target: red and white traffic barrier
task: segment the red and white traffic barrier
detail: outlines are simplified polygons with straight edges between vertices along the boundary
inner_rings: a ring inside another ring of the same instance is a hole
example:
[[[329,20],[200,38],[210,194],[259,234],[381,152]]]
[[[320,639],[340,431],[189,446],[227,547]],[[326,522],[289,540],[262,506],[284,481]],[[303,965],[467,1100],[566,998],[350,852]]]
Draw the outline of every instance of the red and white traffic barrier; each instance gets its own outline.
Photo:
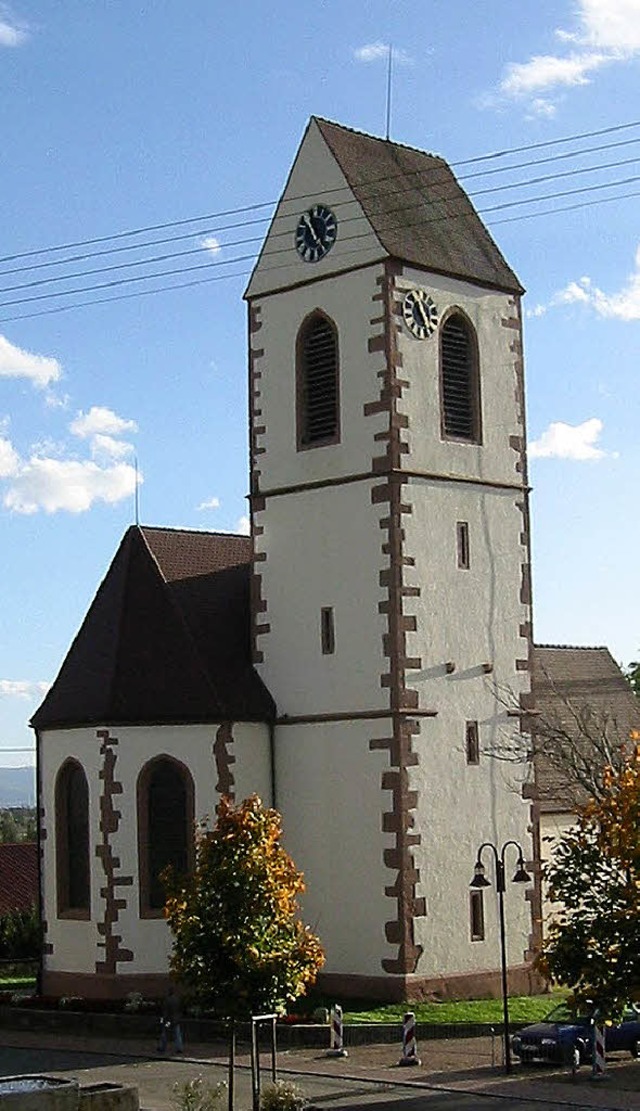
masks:
[[[343,1013],[340,1005],[335,1004],[331,1009],[330,1020],[330,1047],[327,1053],[328,1057],[347,1057],[348,1053],[344,1047],[343,1030]]]
[[[403,1040],[402,1055],[399,1061],[399,1065],[404,1066],[409,1066],[420,1065],[421,1061],[418,1055],[415,1015],[413,1012],[407,1012],[404,1017],[403,1026]]]
[[[593,1032],[593,1059],[592,1074],[593,1078],[599,1078],[604,1076],[606,1071],[605,1036],[605,1026],[594,1025]]]

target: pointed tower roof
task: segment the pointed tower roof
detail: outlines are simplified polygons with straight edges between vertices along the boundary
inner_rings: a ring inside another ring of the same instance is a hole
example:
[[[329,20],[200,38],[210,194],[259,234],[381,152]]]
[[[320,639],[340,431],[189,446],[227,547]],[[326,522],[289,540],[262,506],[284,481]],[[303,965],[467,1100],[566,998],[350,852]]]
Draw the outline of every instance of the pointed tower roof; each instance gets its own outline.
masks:
[[[442,158],[413,148],[364,134],[321,118],[314,117],[321,134],[337,161],[385,250],[392,256],[430,270],[521,294],[525,291],[508,265],[449,166]]]
[[[321,118],[311,116],[244,296],[248,299],[334,275],[390,257],[429,272],[520,295],[524,291],[515,273],[511,270],[456,177],[442,158],[416,149],[356,131]],[[296,229],[304,212],[319,202],[333,210],[337,223],[337,237],[333,248],[311,266],[295,252]]]
[[[31,722],[36,729],[91,724],[159,724],[230,720],[270,720],[275,712],[273,701],[251,664],[249,595],[251,546],[250,537],[180,530],[132,526],[126,533],[54,683]]]

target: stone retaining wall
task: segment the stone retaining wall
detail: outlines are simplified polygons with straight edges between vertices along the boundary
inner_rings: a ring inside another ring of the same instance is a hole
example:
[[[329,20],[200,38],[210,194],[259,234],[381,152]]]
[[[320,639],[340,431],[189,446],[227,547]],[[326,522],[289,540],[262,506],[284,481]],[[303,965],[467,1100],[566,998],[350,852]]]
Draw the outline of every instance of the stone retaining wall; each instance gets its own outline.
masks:
[[[0,1006],[0,1027],[4,1028],[97,1037],[148,1040],[151,1046],[155,1046],[159,1031],[159,1019],[157,1015],[133,1014],[96,1014],[66,1010],[39,1010],[14,1006]],[[345,1046],[402,1043],[402,1022],[390,1023],[345,1024],[343,1029]],[[328,1024],[284,1024],[277,1025],[277,1043],[280,1048],[297,1047],[329,1047],[330,1029]],[[416,1036],[420,1040],[479,1037],[502,1033],[502,1024],[461,1023],[447,1024],[417,1023]],[[184,1023],[186,1041],[208,1044],[226,1042],[229,1030],[225,1023],[205,1019],[187,1018]],[[250,1023],[238,1023],[236,1036],[240,1042],[250,1043]],[[525,1024],[515,1023],[509,1028],[514,1032]]]

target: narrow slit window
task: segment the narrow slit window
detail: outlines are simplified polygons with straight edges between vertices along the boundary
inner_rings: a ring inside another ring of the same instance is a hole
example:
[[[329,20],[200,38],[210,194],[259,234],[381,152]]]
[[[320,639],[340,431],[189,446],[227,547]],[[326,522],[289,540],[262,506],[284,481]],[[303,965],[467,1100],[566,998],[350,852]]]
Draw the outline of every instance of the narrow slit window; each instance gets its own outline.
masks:
[[[138,835],[140,910],[142,917],[160,917],[166,900],[166,892],[161,876],[166,866],[172,866],[179,876],[192,871],[194,852],[193,834],[194,810],[194,787],[191,775],[186,767],[169,756],[159,756],[150,761],[141,771],[138,780]]]
[[[470,892],[470,925],[471,941],[483,941],[485,937],[484,905],[483,894],[483,890],[474,890]]]
[[[457,556],[459,569],[470,569],[469,531],[469,526],[467,521],[459,521],[457,524]]]
[[[480,761],[479,734],[477,721],[468,721],[466,724],[466,755],[467,763],[471,765],[478,765]]]
[[[334,611],[332,607],[325,607],[321,609],[321,636],[322,654],[329,655],[335,653],[335,634]]]
[[[461,313],[454,313],[446,321],[441,330],[440,358],[441,362],[441,397],[442,433],[445,438],[480,443],[480,399],[477,342],[474,330]]]
[[[57,776],[55,792],[57,888],[58,914],[70,917],[88,917],[90,909],[89,797],[87,780],[84,770],[76,760],[68,759]]]
[[[324,445],[337,442],[339,438],[338,354],[337,332],[332,322],[321,313],[315,313],[303,325],[298,336],[297,359],[298,423],[298,448],[305,448]]]

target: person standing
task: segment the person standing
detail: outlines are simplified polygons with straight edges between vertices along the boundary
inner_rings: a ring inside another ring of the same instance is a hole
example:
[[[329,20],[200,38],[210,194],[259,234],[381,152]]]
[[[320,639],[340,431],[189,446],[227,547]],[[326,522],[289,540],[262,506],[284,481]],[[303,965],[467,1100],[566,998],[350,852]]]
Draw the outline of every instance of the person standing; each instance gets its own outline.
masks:
[[[160,1036],[158,1050],[162,1053],[166,1052],[168,1042],[171,1037],[176,1054],[182,1054],[184,1046],[182,1024],[183,1020],[181,1001],[172,983],[163,1001]]]

